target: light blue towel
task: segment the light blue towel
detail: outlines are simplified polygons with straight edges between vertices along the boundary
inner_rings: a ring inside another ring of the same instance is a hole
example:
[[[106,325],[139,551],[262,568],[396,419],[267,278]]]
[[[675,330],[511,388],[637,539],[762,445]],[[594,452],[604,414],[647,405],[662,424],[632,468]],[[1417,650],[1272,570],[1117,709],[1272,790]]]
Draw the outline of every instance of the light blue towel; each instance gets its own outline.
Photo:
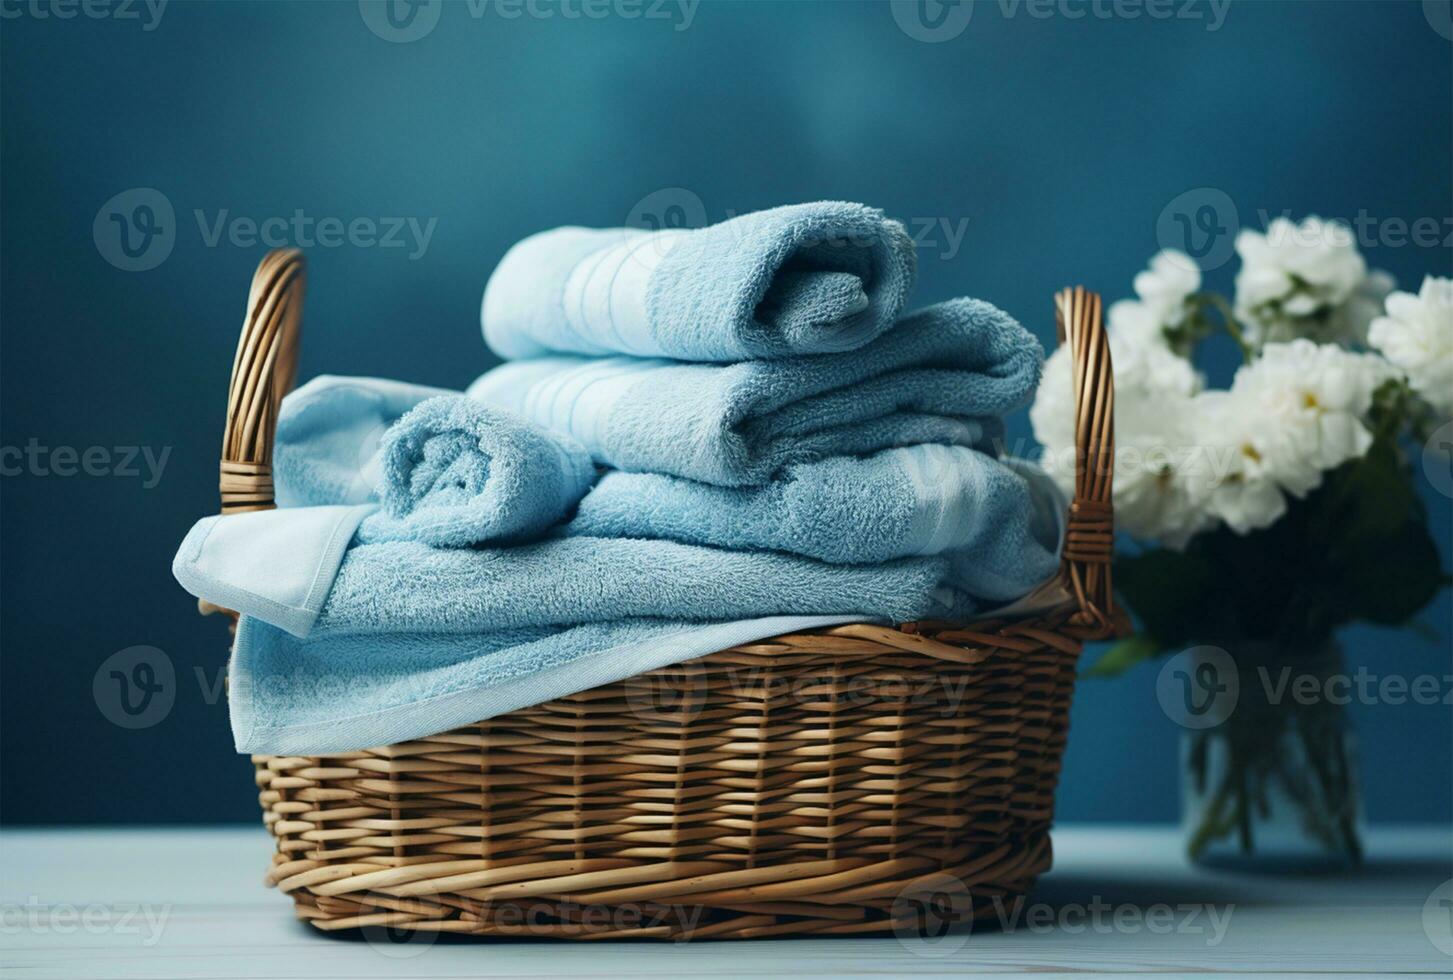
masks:
[[[1043,354],[1037,340],[1007,314],[984,302],[960,298],[912,314],[874,342],[851,352],[715,365],[623,358],[549,357],[505,364],[485,374],[469,388],[470,395],[576,437],[599,461],[616,469],[664,473],[725,486],[761,485],[784,466],[839,455],[863,454],[888,447],[930,443],[984,446],[1003,433],[1001,416],[1027,403],[1037,383]]]
[[[276,503],[281,507],[359,504],[375,500],[382,475],[379,450],[388,428],[415,405],[431,397],[456,393],[443,389],[382,379],[320,375],[284,397],[277,424],[273,460]]]
[[[866,458],[840,457],[788,466],[778,478],[761,487],[727,488],[659,474],[608,472],[583,501],[564,534],[604,537],[645,537],[726,548],[786,551],[832,563],[871,563],[919,555],[946,554],[954,568],[954,583],[980,599],[1017,599],[1052,574],[1058,561],[1058,516],[1065,508],[1054,483],[1031,463],[998,460],[978,450],[957,446],[921,445],[882,451]]]
[[[743,215],[708,228],[660,230],[560,228],[524,239],[506,254],[488,282],[481,312],[486,342],[504,359],[520,359],[555,352],[601,355],[617,353],[698,361],[728,361],[855,349],[887,330],[900,312],[916,276],[914,245],[902,226],[875,209],[844,202],[816,202]]]
[[[245,754],[305,755],[353,751],[421,738],[707,654],[776,635],[841,624],[853,617],[778,617],[727,623],[638,620],[586,625],[567,629],[533,628],[486,634],[402,634],[381,642],[376,636],[354,635],[301,640],[250,616],[241,618],[228,668],[228,698],[236,750]],[[628,699],[625,709],[642,718],[658,712],[664,724],[679,720],[679,705],[643,685],[637,697]],[[758,682],[751,669],[743,667],[740,683]]]
[[[912,557],[870,565],[830,564],[779,552],[731,551],[655,539],[560,538],[511,548],[439,549],[409,541],[354,546],[347,552],[311,634],[427,632],[480,633],[534,626],[558,626],[646,617],[704,620],[734,620],[767,616],[848,614],[897,621],[962,618],[975,612],[980,603],[949,584],[950,564],[943,556]]]
[[[862,619],[859,615],[780,616],[725,622],[637,619],[565,625],[535,623],[474,632],[342,632],[319,620],[357,526],[376,505],[287,508],[204,518],[189,532],[174,561],[173,572],[187,591],[243,613],[229,665],[229,699],[237,751],[281,754],[349,751],[420,737],[764,637]],[[422,568],[418,575],[395,569],[401,581],[433,595],[433,614],[452,615]],[[500,618],[523,623],[569,615],[559,601],[548,601],[542,614],[520,611]],[[398,608],[385,596],[377,610],[353,609],[353,621],[394,619]],[[493,565],[502,577],[488,586],[497,605],[509,606],[510,569]],[[569,578],[568,572],[537,568],[520,583],[535,590],[553,573]],[[352,553],[399,556],[399,545],[354,546]],[[471,551],[428,549],[456,567]],[[485,596],[470,603],[471,615],[484,611]],[[563,556],[558,549],[545,549],[547,560]],[[642,582],[638,606],[653,584]],[[677,587],[669,601],[680,603],[683,589]],[[519,601],[532,602],[536,594],[526,591]]]
[[[178,581],[194,595],[307,637],[361,633],[381,637],[402,633],[474,633],[641,618],[729,620],[781,615],[844,615],[896,621],[963,618],[981,608],[981,602],[952,585],[950,562],[946,556],[909,557],[871,565],[831,564],[781,552],[726,550],[661,540],[566,537],[503,548],[447,549],[406,541],[351,545],[344,551],[335,544],[370,505],[298,508],[203,518],[188,533],[172,566]]]
[[[433,397],[414,407],[390,428],[382,441],[382,510],[365,519],[358,531],[363,542],[409,540],[439,547],[464,547],[484,543],[528,540],[560,522],[589,489],[595,478],[595,468],[588,453],[570,437],[554,434],[524,419],[458,394]]]

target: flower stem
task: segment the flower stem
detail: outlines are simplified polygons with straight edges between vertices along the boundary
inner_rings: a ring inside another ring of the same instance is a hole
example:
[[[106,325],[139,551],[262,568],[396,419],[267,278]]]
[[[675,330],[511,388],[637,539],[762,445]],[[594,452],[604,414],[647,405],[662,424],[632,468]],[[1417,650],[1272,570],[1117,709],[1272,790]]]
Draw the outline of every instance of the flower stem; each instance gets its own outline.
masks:
[[[1254,356],[1254,352],[1245,338],[1244,332],[1228,302],[1218,294],[1209,292],[1193,294],[1192,299],[1202,307],[1213,307],[1219,315],[1224,328],[1240,349],[1244,362],[1250,362]]]

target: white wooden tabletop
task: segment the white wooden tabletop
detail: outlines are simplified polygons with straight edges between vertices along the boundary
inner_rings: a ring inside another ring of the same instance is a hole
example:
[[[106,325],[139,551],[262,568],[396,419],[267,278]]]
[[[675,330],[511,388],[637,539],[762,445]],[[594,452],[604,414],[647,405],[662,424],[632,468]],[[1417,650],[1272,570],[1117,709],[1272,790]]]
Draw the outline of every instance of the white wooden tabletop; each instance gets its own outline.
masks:
[[[1055,832],[1056,866],[1024,907],[1003,910],[1013,921],[931,939],[812,939],[684,944],[450,940],[396,943],[383,936],[350,939],[321,935],[293,920],[290,901],[260,884],[271,841],[260,828],[11,830],[0,832],[0,978],[314,978],[533,976],[611,977],[764,976],[962,976],[967,973],[1314,974],[1453,974],[1453,828],[1379,828],[1370,835],[1366,867],[1349,874],[1303,876],[1208,872],[1186,866],[1175,829],[1099,826],[1062,828]]]

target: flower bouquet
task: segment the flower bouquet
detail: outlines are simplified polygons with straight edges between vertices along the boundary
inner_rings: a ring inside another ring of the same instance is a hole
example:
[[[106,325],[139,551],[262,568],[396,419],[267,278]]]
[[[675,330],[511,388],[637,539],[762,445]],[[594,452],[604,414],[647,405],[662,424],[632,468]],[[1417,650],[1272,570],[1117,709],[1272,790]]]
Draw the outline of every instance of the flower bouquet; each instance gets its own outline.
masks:
[[[1358,859],[1360,802],[1344,713],[1335,698],[1291,697],[1289,691],[1321,690],[1343,672],[1334,634],[1347,623],[1406,624],[1448,581],[1432,539],[1407,448],[1453,416],[1453,280],[1429,277],[1417,294],[1393,291],[1390,276],[1369,270],[1347,226],[1312,218],[1298,224],[1279,217],[1264,231],[1240,232],[1234,302],[1202,288],[1199,268],[1181,252],[1163,251],[1134,279],[1135,298],[1115,303],[1108,314],[1117,399],[1114,503],[1120,531],[1132,538],[1117,555],[1113,569],[1119,594],[1137,621],[1136,632],[1107,650],[1089,673],[1110,676],[1157,655],[1178,651],[1185,662],[1162,676],[1158,692],[1167,711],[1185,726],[1186,798],[1190,854],[1201,858],[1213,844],[1252,852],[1277,826],[1321,853]],[[1075,460],[1068,359],[1060,351],[1050,358],[1031,419],[1047,467],[1066,488],[1073,484]],[[1212,389],[1194,363],[1198,349],[1215,335],[1229,336],[1242,360],[1228,388]]]

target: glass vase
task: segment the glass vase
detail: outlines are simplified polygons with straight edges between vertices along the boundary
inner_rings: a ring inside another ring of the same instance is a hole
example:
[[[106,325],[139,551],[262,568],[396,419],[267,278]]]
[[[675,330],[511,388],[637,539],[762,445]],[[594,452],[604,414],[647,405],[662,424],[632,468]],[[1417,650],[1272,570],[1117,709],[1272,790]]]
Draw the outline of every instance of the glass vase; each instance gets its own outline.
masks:
[[[1191,681],[1219,697],[1215,713],[1203,723],[1188,725],[1182,739],[1182,820],[1189,856],[1198,863],[1249,870],[1333,869],[1359,863],[1362,854],[1363,814],[1354,738],[1346,711],[1351,691],[1339,646],[1330,641],[1308,649],[1258,642],[1196,649],[1187,667]]]

